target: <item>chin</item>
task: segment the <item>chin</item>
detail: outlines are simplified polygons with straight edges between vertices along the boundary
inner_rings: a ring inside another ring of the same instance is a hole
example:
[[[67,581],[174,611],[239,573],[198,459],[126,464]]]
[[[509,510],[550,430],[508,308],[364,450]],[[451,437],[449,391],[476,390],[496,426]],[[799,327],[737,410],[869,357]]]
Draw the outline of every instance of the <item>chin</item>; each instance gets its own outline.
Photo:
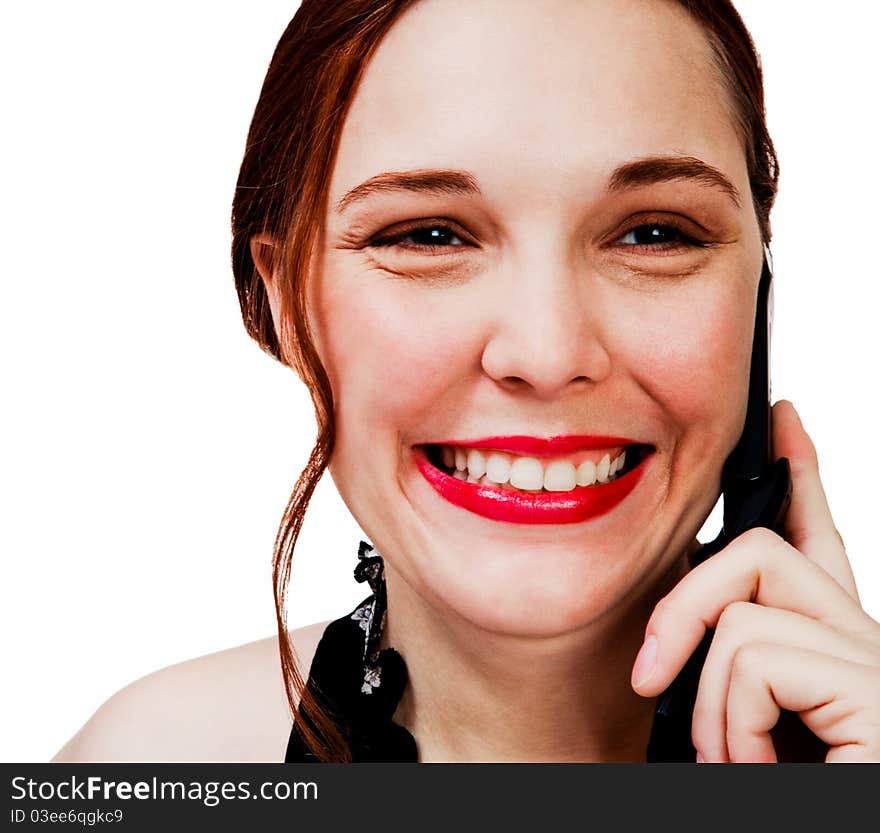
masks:
[[[477,546],[450,539],[445,545],[436,541],[423,563],[393,565],[418,595],[440,610],[444,618],[459,618],[485,631],[524,637],[550,637],[575,632],[590,625],[618,606],[645,573],[645,554],[639,544],[624,546],[619,542],[593,546],[582,543],[579,548],[558,541],[508,543],[484,542]]]

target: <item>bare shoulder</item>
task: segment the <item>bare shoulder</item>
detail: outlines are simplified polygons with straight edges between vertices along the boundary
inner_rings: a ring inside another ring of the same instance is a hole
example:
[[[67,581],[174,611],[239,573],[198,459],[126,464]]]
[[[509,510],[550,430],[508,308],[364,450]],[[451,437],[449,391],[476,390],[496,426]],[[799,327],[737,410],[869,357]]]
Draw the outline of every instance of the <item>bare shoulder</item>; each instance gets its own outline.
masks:
[[[135,761],[282,761],[292,723],[281,676],[277,635],[173,665],[138,679],[109,698],[55,757],[53,762]],[[319,639],[328,623],[323,621],[291,632],[300,675],[306,680]]]

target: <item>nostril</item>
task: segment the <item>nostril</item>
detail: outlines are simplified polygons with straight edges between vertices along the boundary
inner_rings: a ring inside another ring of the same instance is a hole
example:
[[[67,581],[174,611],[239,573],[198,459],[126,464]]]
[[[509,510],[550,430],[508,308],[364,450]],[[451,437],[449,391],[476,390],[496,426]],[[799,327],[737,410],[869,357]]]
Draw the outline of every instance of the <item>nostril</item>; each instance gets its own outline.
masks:
[[[511,375],[502,378],[497,382],[501,387],[513,392],[518,392],[534,388],[544,396],[544,391],[540,390],[543,386],[534,384],[522,377]],[[577,385],[580,389],[592,382],[589,376],[583,375],[579,375],[570,379],[567,385]],[[554,395],[554,393],[550,393],[547,395]]]
[[[519,394],[532,386],[522,378],[517,376],[506,376],[496,381],[496,384],[503,390],[509,393]]]

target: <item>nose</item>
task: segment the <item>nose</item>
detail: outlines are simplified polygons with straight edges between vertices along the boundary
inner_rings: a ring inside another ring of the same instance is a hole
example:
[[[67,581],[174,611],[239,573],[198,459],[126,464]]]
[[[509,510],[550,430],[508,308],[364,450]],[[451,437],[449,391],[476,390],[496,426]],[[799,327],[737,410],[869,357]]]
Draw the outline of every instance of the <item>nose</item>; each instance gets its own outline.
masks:
[[[501,277],[498,284],[500,290],[493,299],[490,330],[484,345],[481,360],[483,371],[502,387],[512,392],[527,390],[539,398],[550,399],[605,379],[611,373],[611,360],[607,348],[607,328],[613,324],[612,312],[601,299],[601,288],[582,271],[564,267],[549,269],[545,266],[521,270],[513,277]]]

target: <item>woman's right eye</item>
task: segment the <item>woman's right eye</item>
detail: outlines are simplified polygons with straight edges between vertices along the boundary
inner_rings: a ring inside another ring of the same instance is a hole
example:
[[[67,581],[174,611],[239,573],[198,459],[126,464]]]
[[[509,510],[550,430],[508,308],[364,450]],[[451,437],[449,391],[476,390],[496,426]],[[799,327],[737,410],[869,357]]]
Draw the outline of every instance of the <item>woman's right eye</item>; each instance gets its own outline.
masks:
[[[448,253],[449,249],[463,247],[468,245],[451,227],[445,224],[435,222],[409,226],[375,238],[368,245],[373,248],[398,248],[415,252],[434,253]]]

